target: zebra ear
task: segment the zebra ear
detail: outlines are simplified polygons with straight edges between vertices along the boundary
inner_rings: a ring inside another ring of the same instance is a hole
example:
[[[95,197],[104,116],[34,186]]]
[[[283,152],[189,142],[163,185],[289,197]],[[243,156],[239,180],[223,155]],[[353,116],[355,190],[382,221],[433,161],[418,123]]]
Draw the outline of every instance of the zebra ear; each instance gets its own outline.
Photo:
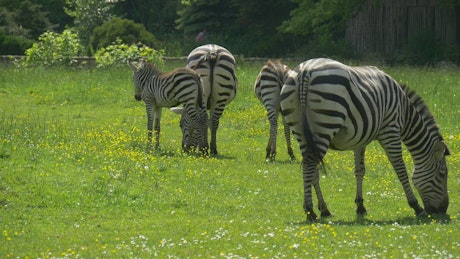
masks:
[[[134,71],[132,72],[136,72],[139,71],[139,67],[133,62],[128,61],[128,66]]]
[[[170,110],[175,113],[178,114],[180,114],[181,115],[184,109],[183,107],[171,107]]]
[[[441,141],[436,143],[435,144],[433,148],[434,156],[436,160],[437,161],[438,161],[444,157],[444,156],[449,155],[450,155],[450,152],[445,142]]]

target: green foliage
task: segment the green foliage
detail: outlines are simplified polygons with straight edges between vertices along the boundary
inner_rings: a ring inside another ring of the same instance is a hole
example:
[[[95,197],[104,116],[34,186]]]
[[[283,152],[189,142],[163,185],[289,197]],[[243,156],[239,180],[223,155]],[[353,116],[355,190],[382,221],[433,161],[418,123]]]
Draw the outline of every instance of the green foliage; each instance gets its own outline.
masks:
[[[326,57],[335,58],[354,59],[358,59],[359,55],[353,51],[353,47],[344,39],[338,39],[334,40],[329,37],[325,35],[319,35],[307,41],[301,37],[298,42],[305,42],[301,45],[291,53],[291,56],[296,57],[296,56],[313,57]]]
[[[181,10],[178,11],[179,17],[177,20],[177,28],[184,31],[184,34],[188,36],[195,36],[195,34],[206,29],[209,32],[218,32],[222,33],[229,32],[234,25],[234,21],[236,17],[236,8],[233,1],[217,0],[195,0],[185,2]]]
[[[119,0],[113,0],[109,1],[103,0],[66,0],[67,5],[68,7],[64,9],[68,15],[74,18],[74,22],[75,28],[79,36],[81,41],[84,46],[88,46],[90,39],[91,34],[96,27],[101,25],[111,19],[112,15],[112,11],[113,5]]]
[[[298,3],[298,7],[291,11],[291,19],[284,21],[278,30],[300,36],[307,42],[301,47],[303,55],[314,56],[354,57],[354,54],[349,50],[353,49],[344,41],[345,30],[347,21],[353,12],[358,10],[364,1],[360,0],[293,0],[294,2]]]
[[[93,32],[90,43],[92,52],[95,52],[101,48],[106,47],[113,43],[118,39],[120,39],[124,42],[130,44],[134,44],[140,42],[144,44],[153,48],[157,47],[158,43],[154,35],[147,31],[142,24],[135,23],[131,20],[116,18],[114,18],[100,26],[96,27]]]
[[[411,65],[432,65],[439,61],[443,60],[444,54],[444,48],[437,38],[435,33],[432,31],[422,31],[415,34],[410,38],[405,46],[403,46],[401,55],[402,61]]]
[[[115,4],[114,13],[120,17],[122,17],[144,25],[148,31],[153,33],[159,38],[176,32],[175,26],[176,26],[175,20],[178,18],[177,11],[180,4],[180,0],[131,0],[127,1],[120,1]]]
[[[33,44],[32,47],[26,50],[26,64],[29,65],[58,66],[67,66],[71,64],[73,58],[79,55],[82,47],[79,41],[77,34],[69,30],[64,30],[62,34],[51,32],[46,32],[39,37],[39,41]]]
[[[49,18],[50,14],[42,5],[35,2],[36,1],[23,0],[8,4],[4,4],[0,3],[0,29],[12,36],[32,39],[36,39],[44,32],[53,30],[56,26],[50,22]],[[12,52],[7,54],[13,54]]]
[[[327,35],[332,38],[334,38],[335,34],[342,34],[344,31],[346,23],[353,11],[356,11],[359,6],[365,1],[361,0],[299,0],[294,0],[292,1],[298,3],[298,7],[291,11],[291,19],[284,22],[280,28],[283,31],[305,36],[314,35]]]
[[[34,4],[30,1],[22,1],[19,6],[19,12],[16,21],[18,25],[23,26],[29,30],[29,37],[33,39],[37,39],[42,33],[53,30],[53,26],[49,20],[48,16],[48,12],[46,10],[42,5],[38,4]]]
[[[6,34],[4,31],[0,29],[0,55],[23,55],[28,48],[32,47],[32,45],[34,41],[26,38],[22,36],[17,36]]]
[[[114,43],[106,47],[100,49],[95,53],[95,57],[98,67],[126,66],[128,60],[129,61],[143,59],[156,64],[163,64],[162,56],[164,52],[163,50],[158,51],[140,43],[134,44],[129,45],[125,43],[120,39],[116,39]]]

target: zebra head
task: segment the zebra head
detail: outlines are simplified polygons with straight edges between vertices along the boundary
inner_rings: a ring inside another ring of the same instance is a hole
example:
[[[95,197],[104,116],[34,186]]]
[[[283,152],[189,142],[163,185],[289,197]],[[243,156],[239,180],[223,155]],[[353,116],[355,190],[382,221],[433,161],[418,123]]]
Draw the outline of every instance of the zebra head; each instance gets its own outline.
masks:
[[[203,110],[200,115],[202,123],[206,125],[206,126],[200,125],[196,125],[185,108],[183,107],[173,107],[169,109],[177,114],[181,115],[180,123],[180,127],[182,132],[182,149],[186,152],[194,151],[196,147],[199,147],[203,152],[207,152],[207,142],[207,138],[200,143],[199,142],[200,137],[200,133],[198,130],[198,126],[202,130],[207,130],[207,116],[206,110]],[[206,142],[204,145],[203,142],[204,141]]]
[[[141,73],[144,65],[144,64],[142,61],[138,66],[136,63],[128,61],[128,64],[131,69],[132,69],[133,73],[133,80],[135,88],[135,92],[134,96],[137,101],[141,101],[142,99],[142,85],[140,73]]]
[[[451,153],[443,140],[434,144],[431,165],[428,170],[422,170],[415,168],[413,175],[413,183],[420,195],[424,205],[425,211],[429,214],[438,213],[445,214],[449,204],[449,200],[447,186],[448,171],[445,157]],[[431,178],[430,175],[434,175]]]

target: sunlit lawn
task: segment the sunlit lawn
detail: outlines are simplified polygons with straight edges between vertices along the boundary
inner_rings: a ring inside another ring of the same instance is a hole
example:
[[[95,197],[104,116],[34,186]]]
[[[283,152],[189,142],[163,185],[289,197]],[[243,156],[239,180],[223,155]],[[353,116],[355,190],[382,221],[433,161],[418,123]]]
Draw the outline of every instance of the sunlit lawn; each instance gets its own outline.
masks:
[[[443,218],[416,219],[407,203],[400,183],[378,144],[371,144],[367,153],[367,175],[364,183],[365,203],[369,213],[363,220],[356,217],[354,204],[355,186],[352,152],[330,152],[326,157],[327,174],[321,176],[321,185],[333,217],[307,225],[302,208],[302,182],[298,144],[294,142],[297,162],[289,162],[284,137],[279,135],[277,161],[273,163],[264,161],[268,130],[264,109],[253,94],[253,84],[262,63],[240,62],[238,71],[239,87],[237,97],[224,113],[218,133],[218,147],[220,154],[216,159],[180,153],[179,117],[166,109],[162,113],[161,150],[146,152],[146,120],[144,103],[134,101],[130,69],[92,70],[26,69],[0,68],[0,257],[58,258],[83,257],[193,258],[198,256],[224,258],[306,258],[460,258],[460,177],[458,173],[460,162],[460,130],[458,126],[460,115],[460,69],[449,71],[410,67],[382,68],[396,79],[409,85],[423,97],[435,116],[452,154],[449,158],[450,221]],[[410,156],[405,152],[408,169],[412,170]],[[168,69],[182,64],[177,62],[164,65]]]

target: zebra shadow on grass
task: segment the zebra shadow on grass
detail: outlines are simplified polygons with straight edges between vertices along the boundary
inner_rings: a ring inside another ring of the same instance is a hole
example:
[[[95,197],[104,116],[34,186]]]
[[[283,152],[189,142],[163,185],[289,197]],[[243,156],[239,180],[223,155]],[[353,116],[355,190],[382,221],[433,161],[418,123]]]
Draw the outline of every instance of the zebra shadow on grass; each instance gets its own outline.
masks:
[[[364,216],[357,215],[355,220],[346,220],[334,219],[334,216],[323,218],[321,218],[314,222],[320,224],[326,224],[338,226],[376,226],[399,225],[407,226],[416,225],[422,225],[434,223],[439,224],[449,224],[451,221],[451,217],[447,214],[433,214],[433,215],[418,217],[414,216],[410,216],[402,217],[395,219],[371,219]],[[298,222],[292,222],[287,224],[296,225],[308,225],[313,223],[305,221],[300,221]]]
[[[139,152],[144,152],[151,155],[159,157],[188,157],[186,156],[200,158],[200,157],[205,158],[213,158],[221,160],[235,160],[238,158],[224,154],[212,155],[214,156],[208,154],[204,156],[199,150],[191,151],[187,151],[189,152],[183,150],[178,147],[166,145],[164,146],[160,145],[156,150],[154,147],[145,145],[145,142],[140,141],[138,142],[132,142],[127,146],[134,151]]]

